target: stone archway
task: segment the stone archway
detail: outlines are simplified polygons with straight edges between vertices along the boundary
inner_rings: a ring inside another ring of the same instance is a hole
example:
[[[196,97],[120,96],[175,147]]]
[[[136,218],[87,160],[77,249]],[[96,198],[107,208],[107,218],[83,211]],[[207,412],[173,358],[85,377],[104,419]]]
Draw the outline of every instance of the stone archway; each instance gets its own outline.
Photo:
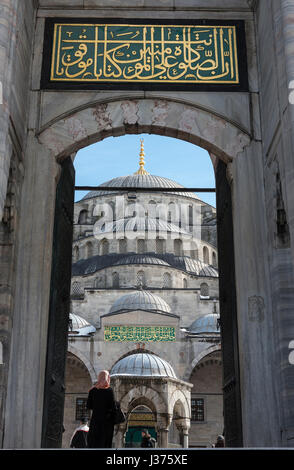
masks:
[[[173,137],[193,143],[204,148],[210,153],[228,162],[232,160],[250,144],[251,139],[248,133],[224,118],[200,108],[171,100],[161,99],[137,99],[98,103],[87,108],[68,113],[60,119],[52,121],[42,128],[38,135],[39,142],[46,147],[55,158],[59,160],[72,154],[81,148],[110,136],[117,136],[129,133],[151,133]]]
[[[53,229],[56,186],[60,172],[58,162],[85,146],[109,136],[146,132],[169,136],[193,142],[230,165],[228,173],[233,191],[234,207],[242,217],[234,216],[234,233],[238,248],[238,256],[236,260],[236,269],[238,316],[238,330],[243,356],[245,350],[250,363],[249,374],[247,364],[241,363],[241,375],[243,402],[243,413],[247,416],[245,428],[246,443],[259,442],[260,431],[253,424],[254,410],[259,411],[266,395],[270,404],[274,399],[275,388],[267,354],[262,347],[272,336],[270,321],[265,324],[247,321],[248,297],[258,295],[264,299],[264,310],[271,312],[270,295],[270,283],[266,256],[257,251],[256,239],[261,247],[266,245],[266,238],[262,230],[264,214],[263,210],[264,192],[261,173],[257,170],[261,164],[261,146],[241,127],[223,116],[232,114],[226,109],[221,117],[209,110],[173,99],[130,99],[84,105],[44,124],[37,136],[30,132],[28,138],[27,152],[29,156],[22,192],[21,213],[28,215],[21,220],[19,235],[19,255],[16,268],[15,304],[14,309],[15,326],[13,330],[14,346],[11,357],[11,367],[8,387],[6,413],[8,418],[6,422],[17,423],[19,433],[7,425],[4,444],[8,447],[20,446],[39,447],[41,421],[33,423],[27,419],[24,409],[42,409],[44,376],[46,353],[43,346],[46,342]],[[269,440],[276,435],[275,417],[264,414],[259,427],[269,430]],[[23,364],[23,350],[27,352],[25,359],[29,364],[35,364],[35,375],[25,375]],[[16,398],[19,394],[29,397],[29,389],[37,398],[34,404],[27,398],[18,404]],[[242,244],[242,238],[248,225],[254,228],[247,235],[246,244]],[[32,339],[28,334],[23,334],[23,323],[27,332],[35,328],[36,337]],[[267,377],[261,387],[259,382],[260,370],[264,370]],[[31,437],[22,436],[21,429],[29,426]],[[248,248],[261,262],[252,263],[253,256],[248,257]],[[28,263],[25,256],[34,252],[34,263]],[[259,214],[260,224],[254,225],[255,211]],[[247,211],[241,211],[245,192]],[[251,342],[255,352],[253,360],[250,354]],[[257,398],[255,392],[258,384],[260,392]],[[265,385],[271,383],[270,393]],[[244,272],[249,272],[251,276],[244,276]]]

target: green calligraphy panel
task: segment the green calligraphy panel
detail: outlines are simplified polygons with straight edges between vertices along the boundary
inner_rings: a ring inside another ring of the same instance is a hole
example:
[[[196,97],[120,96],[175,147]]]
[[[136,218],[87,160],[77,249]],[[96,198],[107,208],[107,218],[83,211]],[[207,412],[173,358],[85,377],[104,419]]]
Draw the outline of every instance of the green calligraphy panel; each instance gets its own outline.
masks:
[[[176,340],[176,334],[175,327],[165,326],[132,326],[112,325],[110,326],[105,326],[104,331],[104,340],[110,342],[164,342],[168,341],[168,342]]]
[[[144,25],[140,24],[54,23],[52,43],[52,54],[50,68],[50,83],[57,82],[102,83],[114,82],[123,83],[151,83],[220,84],[235,85],[240,83],[240,72],[238,64],[238,43],[236,25],[182,25],[156,24]]]

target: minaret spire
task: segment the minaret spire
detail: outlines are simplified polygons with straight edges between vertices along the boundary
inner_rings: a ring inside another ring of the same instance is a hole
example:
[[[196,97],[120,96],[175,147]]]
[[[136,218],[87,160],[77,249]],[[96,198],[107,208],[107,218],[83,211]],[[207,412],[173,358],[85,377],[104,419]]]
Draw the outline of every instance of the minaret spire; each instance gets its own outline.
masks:
[[[145,158],[144,143],[144,139],[140,139],[141,146],[140,151],[140,155],[139,153],[140,158],[139,163],[139,170],[133,174],[145,175],[150,174],[145,170],[144,165],[145,167],[145,161],[144,156]]]

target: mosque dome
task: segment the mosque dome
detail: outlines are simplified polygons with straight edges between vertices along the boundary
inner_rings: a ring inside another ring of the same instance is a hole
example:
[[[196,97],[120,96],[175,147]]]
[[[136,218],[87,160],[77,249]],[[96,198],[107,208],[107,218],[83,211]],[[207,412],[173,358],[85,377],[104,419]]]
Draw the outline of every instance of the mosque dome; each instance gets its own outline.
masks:
[[[170,306],[160,297],[144,290],[139,290],[141,291],[136,291],[129,294],[124,295],[115,301],[110,309],[109,314],[118,312],[127,311],[142,310],[155,312],[162,313],[170,313],[171,311]]]
[[[120,232],[124,233],[129,231],[134,232],[154,232],[175,233],[192,237],[185,230],[174,224],[166,221],[162,219],[157,219],[149,217],[129,217],[123,218],[113,221],[105,222],[101,227],[98,225],[94,232],[95,236],[104,236],[108,233],[120,233]]]
[[[207,314],[202,316],[198,318],[193,322],[189,328],[188,332],[194,334],[203,334],[220,333],[219,318],[220,318],[218,314],[210,313],[212,314]]]
[[[170,264],[162,259],[146,254],[131,254],[133,255],[126,256],[121,259],[114,264],[115,265],[123,265],[138,264],[143,265],[141,264],[157,265],[170,267]]]
[[[162,177],[149,174],[141,175],[133,174],[114,178],[108,181],[103,183],[98,186],[112,187],[114,188],[113,192],[111,191],[96,190],[88,192],[81,200],[85,200],[102,196],[107,196],[114,193],[121,192],[119,189],[121,187],[136,188],[146,188],[146,192],[148,192],[148,188],[161,188],[163,194],[165,188],[179,188],[184,187],[176,182],[170,179]],[[180,196],[196,199],[199,199],[195,193],[187,192],[183,191],[184,192],[170,192],[167,194],[176,194]]]
[[[164,194],[164,188],[184,188],[182,185],[170,179],[149,174],[144,167],[145,163],[144,159],[145,155],[144,151],[143,140],[141,140],[141,150],[140,155],[139,170],[133,174],[114,178],[101,184],[100,186],[105,186],[113,188],[113,191],[94,190],[86,194],[81,200],[85,200],[102,196],[107,196],[119,192],[123,192],[119,189],[122,187],[133,188],[146,188],[147,193],[149,188],[160,188]],[[183,191],[174,193],[170,192],[169,194],[177,194],[177,195],[195,199],[199,199],[197,194]]]
[[[88,335],[96,332],[96,328],[85,320],[85,319],[75,314],[70,313],[69,316],[69,335],[72,336],[88,336]]]
[[[153,354],[145,353],[136,353],[125,357],[117,362],[112,368],[110,373],[111,377],[120,376],[132,376],[164,377],[168,377],[176,379],[176,375],[172,367],[169,363],[157,356]]]

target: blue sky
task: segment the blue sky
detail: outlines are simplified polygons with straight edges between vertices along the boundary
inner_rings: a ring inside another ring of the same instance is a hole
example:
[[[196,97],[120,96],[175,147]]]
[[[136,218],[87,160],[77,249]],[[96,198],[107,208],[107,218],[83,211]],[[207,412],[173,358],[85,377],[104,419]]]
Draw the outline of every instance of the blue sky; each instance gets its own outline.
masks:
[[[144,138],[145,158],[145,167],[148,172],[154,175],[161,176],[174,180],[186,187],[215,187],[215,181],[213,167],[207,151],[190,143],[177,139],[148,134],[132,135],[117,137],[110,137],[79,151],[75,159],[74,165],[76,170],[76,185],[83,185],[94,186],[118,176],[122,176],[134,173],[139,167],[140,138]],[[199,193],[199,198],[215,207],[215,193]],[[78,191],[75,199],[79,201],[86,192]]]

